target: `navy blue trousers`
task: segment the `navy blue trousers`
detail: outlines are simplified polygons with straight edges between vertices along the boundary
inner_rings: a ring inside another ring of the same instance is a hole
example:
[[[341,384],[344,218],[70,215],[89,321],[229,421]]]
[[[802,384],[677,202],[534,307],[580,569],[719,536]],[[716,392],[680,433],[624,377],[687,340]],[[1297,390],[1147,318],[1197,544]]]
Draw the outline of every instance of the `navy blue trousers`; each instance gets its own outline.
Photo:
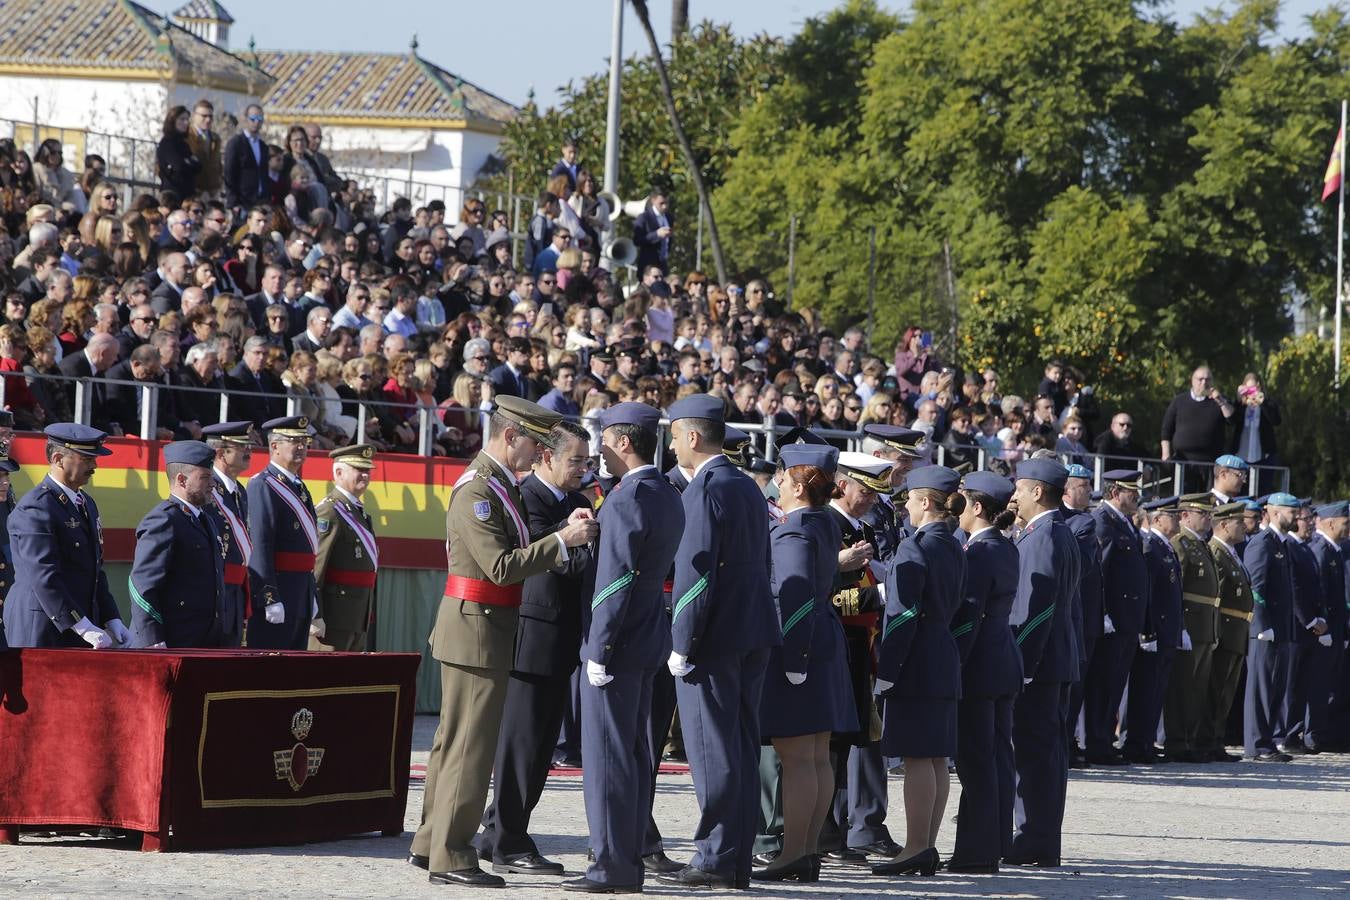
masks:
[[[835,797],[822,832],[822,844],[829,846],[863,847],[872,843],[891,839],[885,822],[888,809],[887,765],[878,742],[864,746],[850,746],[846,760],[836,763],[836,788]]]
[[[1085,680],[1084,694],[1085,748],[1088,754],[1110,754],[1114,747],[1119,709],[1138,644],[1138,635],[1116,632],[1102,637],[1097,643]]]
[[[958,737],[956,765],[962,788],[952,860],[964,865],[996,864],[1011,850],[1015,785],[1012,736],[1014,697],[967,697],[960,699],[958,707]]]
[[[1069,687],[1067,683],[1033,681],[1025,685],[1013,708],[1013,736],[1016,773],[1016,796],[1014,808],[1015,831],[1010,856],[1017,859],[1058,859],[1061,854],[1061,837],[1068,778],[1067,748],[1062,738],[1066,727]]]
[[[1249,758],[1263,752],[1275,752],[1277,741],[1284,735],[1283,715],[1286,707],[1292,645],[1288,643],[1278,643],[1249,638],[1247,661],[1247,677],[1244,705],[1244,751]]]
[[[698,869],[733,878],[748,878],[759,817],[759,707],[769,650],[758,649],[731,655],[697,659],[692,673],[675,681],[682,732],[701,815],[693,836],[696,852],[690,864]]]
[[[1089,663],[1085,662],[1081,665],[1082,677],[1070,685],[1070,693],[1069,706],[1067,717],[1067,739],[1071,748],[1077,746],[1077,740],[1076,735],[1077,723],[1084,706],[1085,680]],[[1089,662],[1094,655],[1098,639],[1084,637],[1084,659]]]
[[[1288,687],[1285,696],[1285,707],[1281,715],[1283,724],[1282,733],[1277,736],[1281,743],[1291,743],[1302,740],[1311,707],[1314,702],[1314,696],[1318,691],[1318,674],[1317,669],[1318,651],[1324,649],[1314,641],[1303,636],[1291,647]],[[1327,697],[1323,696],[1321,704],[1325,706]]]
[[[219,646],[225,648],[237,648],[242,645],[244,614],[246,602],[244,589],[242,585],[224,585],[222,620],[221,618],[221,641]]]
[[[581,686],[581,750],[585,764],[583,786],[590,844],[596,858],[586,874],[590,880],[605,884],[640,885],[643,881],[642,849],[649,810],[639,799],[650,795],[653,776],[649,732],[652,686],[655,669],[611,673],[615,679],[599,689],[583,678]]]
[[[580,685],[584,677],[579,667],[570,678],[568,691],[564,701],[563,717],[553,758],[556,761],[581,758],[582,753],[580,731]]]
[[[1303,740],[1306,745],[1316,748],[1333,743],[1329,730],[1331,719],[1331,702],[1338,679],[1344,645],[1328,647],[1318,646],[1314,653],[1307,714],[1304,724]]]
[[[674,679],[667,667],[662,666],[655,671],[652,688],[652,695],[649,719],[649,740],[652,760],[651,769],[652,774],[651,789],[647,805],[648,817],[642,852],[644,856],[663,851],[663,838],[652,813],[656,789],[656,778],[677,706]]]
[[[283,603],[285,620],[278,624],[268,623],[265,618],[265,608],[260,600],[261,590],[255,578],[254,602],[247,632],[248,647],[254,649],[307,650],[313,606],[314,588],[313,574],[277,572],[277,598]]]
[[[1159,724],[1168,690],[1169,679],[1176,656],[1175,648],[1160,648],[1155,652],[1136,652],[1130,671],[1128,697],[1126,704],[1125,732],[1122,748],[1130,752],[1145,753],[1154,748]]]

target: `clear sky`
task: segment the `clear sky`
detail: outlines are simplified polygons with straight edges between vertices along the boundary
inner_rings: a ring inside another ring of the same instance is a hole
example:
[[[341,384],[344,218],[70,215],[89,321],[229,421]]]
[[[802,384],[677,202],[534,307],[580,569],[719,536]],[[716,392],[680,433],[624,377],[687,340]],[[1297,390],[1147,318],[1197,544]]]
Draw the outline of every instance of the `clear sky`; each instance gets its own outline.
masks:
[[[573,0],[565,5],[542,0],[324,0],[320,2],[278,2],[274,0],[220,0],[236,20],[230,35],[232,50],[244,51],[252,35],[259,49],[351,50],[405,52],[416,32],[421,56],[515,104],[523,104],[532,86],[538,103],[549,106],[561,85],[604,69],[609,54],[613,0]],[[691,22],[706,18],[729,23],[743,35],[764,32],[779,36],[795,33],[803,21],[841,4],[839,0],[689,0]],[[1309,12],[1332,5],[1332,0],[1283,0],[1283,32],[1292,35]],[[630,5],[624,32],[624,56],[649,52]],[[648,0],[659,39],[668,40],[670,0]],[[1221,5],[1217,0],[1176,0],[1169,4],[1175,17],[1188,18],[1203,9]],[[184,0],[139,0],[158,12],[172,12]],[[903,11],[909,4],[882,0],[882,6]]]

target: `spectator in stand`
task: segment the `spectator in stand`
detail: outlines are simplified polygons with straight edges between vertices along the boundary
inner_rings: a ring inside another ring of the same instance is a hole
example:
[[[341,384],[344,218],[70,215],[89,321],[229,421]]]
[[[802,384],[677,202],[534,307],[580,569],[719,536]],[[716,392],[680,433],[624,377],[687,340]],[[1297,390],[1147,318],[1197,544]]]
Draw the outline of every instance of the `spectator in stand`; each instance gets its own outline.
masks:
[[[49,329],[39,326],[28,328],[25,335],[30,361],[22,368],[27,376],[25,382],[41,413],[41,420],[47,423],[70,422],[74,419],[67,396],[59,381],[49,380],[42,376],[59,376],[61,373],[57,365],[57,347],[56,338]]]
[[[220,413],[220,397],[226,386],[221,370],[219,356],[216,345],[210,339],[194,344],[186,351],[179,374],[180,383],[185,387],[202,389],[181,392],[178,399],[179,417],[185,421],[195,421],[201,424],[210,424],[218,421]]]
[[[1052,402],[1054,414],[1057,418],[1068,404],[1068,398],[1063,381],[1066,367],[1062,360],[1052,359],[1045,364],[1043,375],[1037,390],[1038,397],[1048,397]]]
[[[1089,451],[1083,442],[1085,432],[1082,421],[1078,416],[1071,414],[1064,419],[1055,447],[1055,452],[1062,456],[1067,454],[1069,458],[1063,462],[1067,465],[1087,465],[1086,457]]]
[[[577,160],[577,147],[575,141],[571,138],[566,138],[561,147],[561,158],[549,172],[549,179],[561,175],[566,178],[567,187],[569,191],[575,190],[577,186],[579,170]]]
[[[196,182],[202,168],[202,162],[193,152],[189,138],[191,115],[186,107],[180,105],[171,108],[163,123],[162,135],[156,149],[156,160],[161,189],[173,192],[181,198],[193,196],[196,191]]]
[[[558,197],[549,191],[541,191],[538,195],[535,214],[530,220],[524,246],[523,264],[526,270],[533,272],[536,256],[552,243],[552,233],[555,221],[559,214],[560,208]]]
[[[1042,394],[1035,398],[1032,408],[1032,415],[1028,430],[1050,441],[1056,440],[1059,432],[1058,420],[1054,407],[1054,400],[1049,396]]]
[[[1248,372],[1245,376],[1238,392],[1241,414],[1230,417],[1232,432],[1229,447],[1230,451],[1252,465],[1279,465],[1275,429],[1281,422],[1279,406],[1265,394],[1260,380],[1256,374]]]
[[[204,98],[198,100],[193,109],[190,128],[187,133],[187,140],[192,153],[200,162],[193,191],[184,192],[184,196],[192,194],[214,197],[220,193],[222,186],[222,159],[220,137],[212,130],[214,122],[214,105],[208,100]]]
[[[901,400],[909,401],[912,395],[919,393],[921,380],[925,373],[942,369],[939,363],[930,352],[931,334],[916,326],[912,326],[906,329],[901,341],[896,348],[894,363],[894,373],[898,380]]]
[[[1137,468],[1137,457],[1147,457],[1147,451],[1134,438],[1134,425],[1132,415],[1119,410],[1112,418],[1109,430],[1099,435],[1094,443],[1094,452],[1105,457],[1103,464],[1104,470],[1131,468]]]
[[[229,397],[230,420],[250,420],[260,429],[264,422],[284,415],[285,401],[280,395],[285,392],[280,380],[265,366],[268,343],[266,337],[254,336],[244,341],[242,359],[231,371],[227,380],[228,389],[235,393]]]
[[[256,104],[251,104],[246,108],[240,131],[225,145],[222,167],[222,180],[224,185],[227,205],[236,210],[250,207],[266,195],[266,175],[269,163],[269,151],[260,133],[264,120],[263,108]]]
[[[31,168],[42,203],[49,204],[55,209],[59,209],[65,204],[69,203],[75,212],[82,215],[88,208],[87,199],[76,181],[74,174],[63,166],[63,149],[60,139],[50,138],[41,142]]]
[[[158,319],[150,303],[143,303],[131,309],[129,322],[118,335],[119,359],[126,360],[136,348],[146,343],[155,329]]]
[[[1204,491],[1213,460],[1224,452],[1229,440],[1227,432],[1229,420],[1234,416],[1235,408],[1213,384],[1212,372],[1208,366],[1199,366],[1192,372],[1189,390],[1175,396],[1164,414],[1161,431],[1161,456],[1163,460],[1192,461],[1200,464],[1185,467],[1184,493],[1196,493]]]
[[[669,272],[669,259],[670,239],[673,232],[673,219],[668,208],[668,199],[664,191],[654,189],[648,196],[645,209],[634,221],[632,235],[638,252],[637,265],[640,270],[650,266],[658,266],[663,274]]]
[[[332,197],[345,189],[345,180],[336,173],[328,156],[321,152],[323,137],[321,126],[314,123],[304,125],[310,162],[314,170],[315,179]]]
[[[959,407],[951,411],[949,418],[949,427],[941,442],[944,452],[944,460],[942,464],[961,472],[976,471],[978,467],[979,436],[975,428],[969,410],[964,407]]]

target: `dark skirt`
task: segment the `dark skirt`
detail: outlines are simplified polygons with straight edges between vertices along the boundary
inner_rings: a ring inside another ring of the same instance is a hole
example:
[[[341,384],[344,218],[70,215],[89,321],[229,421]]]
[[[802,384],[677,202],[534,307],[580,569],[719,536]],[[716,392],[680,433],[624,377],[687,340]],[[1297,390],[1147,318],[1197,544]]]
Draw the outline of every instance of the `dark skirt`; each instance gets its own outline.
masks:
[[[807,678],[801,685],[793,685],[786,679],[781,646],[772,648],[760,703],[760,728],[762,743],[769,744],[771,738],[801,736],[826,732],[855,732],[859,727],[845,654],[843,634],[832,612],[816,613]]]
[[[886,697],[881,743],[882,754],[892,757],[930,758],[954,757],[957,745],[957,713],[958,701],[955,697],[942,699],[896,696]]]

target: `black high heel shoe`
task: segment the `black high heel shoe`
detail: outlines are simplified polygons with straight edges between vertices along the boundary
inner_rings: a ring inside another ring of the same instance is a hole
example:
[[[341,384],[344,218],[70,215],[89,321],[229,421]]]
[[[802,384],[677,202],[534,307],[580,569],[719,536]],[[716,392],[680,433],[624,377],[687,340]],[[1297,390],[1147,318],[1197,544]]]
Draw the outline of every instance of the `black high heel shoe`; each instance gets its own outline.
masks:
[[[751,875],[752,880],[767,881],[780,881],[817,882],[819,877],[819,871],[818,864],[811,855],[805,855],[786,865],[753,869]]]
[[[873,875],[900,875],[917,874],[926,877],[935,875],[940,861],[938,851],[931,847],[905,860],[880,863],[872,866],[871,871]]]

